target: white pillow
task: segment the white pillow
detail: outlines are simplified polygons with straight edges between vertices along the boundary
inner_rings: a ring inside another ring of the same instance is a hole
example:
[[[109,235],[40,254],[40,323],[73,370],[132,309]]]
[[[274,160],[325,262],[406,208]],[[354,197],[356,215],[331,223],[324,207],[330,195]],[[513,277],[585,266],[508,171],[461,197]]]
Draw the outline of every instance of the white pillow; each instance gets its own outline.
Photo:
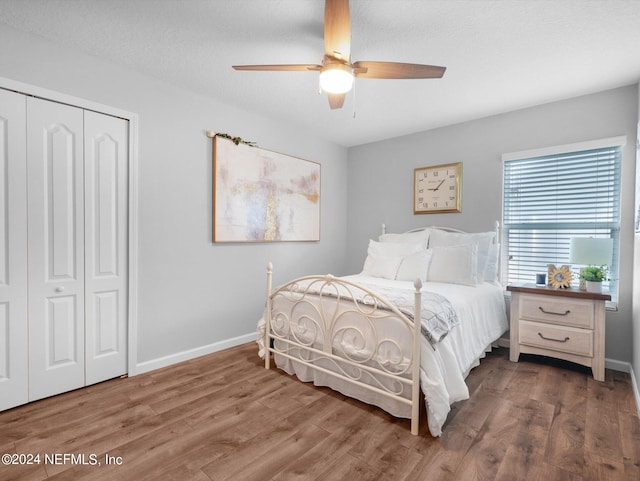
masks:
[[[378,242],[374,240],[369,240],[368,253],[370,254],[386,256],[402,256],[411,254],[419,251],[425,249],[424,245],[419,242]]]
[[[429,244],[429,248],[436,247],[462,245],[477,243],[477,264],[476,269],[479,283],[491,276],[491,272],[486,271],[491,258],[493,241],[495,237],[495,232],[491,231],[478,233],[460,233],[448,232],[434,229],[430,235]],[[491,280],[495,281],[495,275]]]
[[[396,280],[410,281],[414,281],[419,278],[424,282],[427,280],[428,272],[432,254],[432,251],[428,250],[424,250],[403,257],[396,275]]]
[[[499,252],[500,244],[496,243],[492,243],[489,250],[487,265],[485,269],[484,276],[484,281],[489,282],[496,282],[498,279]]]
[[[400,258],[406,255],[409,255],[424,249],[424,245],[413,243],[382,243],[370,239],[366,257],[362,273],[364,275],[372,275],[372,264],[377,257],[396,257]]]
[[[435,247],[431,249],[432,255],[428,273],[428,281],[473,285],[478,284],[477,270],[477,243],[463,245],[443,247]]]
[[[406,244],[408,243],[419,244],[423,245],[423,248],[426,249],[429,241],[430,229],[425,229],[420,231],[415,232],[399,233],[394,233],[384,234],[380,235],[378,240],[382,243],[402,243]]]
[[[372,260],[369,275],[373,277],[380,277],[393,280],[395,279],[400,265],[403,259],[402,257],[373,257]]]

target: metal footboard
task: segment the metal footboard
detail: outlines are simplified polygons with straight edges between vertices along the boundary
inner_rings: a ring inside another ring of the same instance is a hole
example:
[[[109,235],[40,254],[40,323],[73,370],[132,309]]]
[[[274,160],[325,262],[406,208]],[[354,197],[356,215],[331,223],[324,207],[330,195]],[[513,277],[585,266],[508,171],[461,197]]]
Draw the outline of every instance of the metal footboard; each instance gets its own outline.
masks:
[[[272,263],[267,269],[267,295],[265,341],[265,368],[270,369],[271,355],[277,355],[307,369],[322,373],[358,387],[411,406],[411,432],[418,435],[419,423],[419,398],[421,283],[418,279],[415,284],[415,300],[412,318],[404,314],[391,302],[367,288],[356,283],[329,275],[300,277],[272,290]]]

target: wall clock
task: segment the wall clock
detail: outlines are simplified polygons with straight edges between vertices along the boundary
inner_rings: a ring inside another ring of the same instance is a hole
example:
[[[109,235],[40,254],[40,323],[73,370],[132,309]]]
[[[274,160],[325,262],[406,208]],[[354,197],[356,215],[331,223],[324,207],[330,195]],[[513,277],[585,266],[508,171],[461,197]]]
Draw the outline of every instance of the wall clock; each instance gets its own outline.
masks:
[[[447,164],[418,168],[414,169],[414,214],[461,212],[462,166],[462,162]]]

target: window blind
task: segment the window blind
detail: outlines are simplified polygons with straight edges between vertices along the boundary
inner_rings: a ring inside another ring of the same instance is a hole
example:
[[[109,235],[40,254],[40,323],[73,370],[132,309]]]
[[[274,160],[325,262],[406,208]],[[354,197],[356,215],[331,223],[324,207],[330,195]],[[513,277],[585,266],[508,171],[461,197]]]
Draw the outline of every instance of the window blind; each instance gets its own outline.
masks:
[[[508,283],[519,282],[534,282],[536,273],[547,273],[547,264],[570,265],[570,237],[613,238],[613,254],[608,276],[613,280],[606,283],[612,298],[612,303],[617,303],[617,292],[620,210],[621,145],[585,150],[518,159],[505,160],[503,186],[503,277]],[[578,279],[579,269],[576,265],[573,278]],[[572,283],[577,286],[577,280]]]

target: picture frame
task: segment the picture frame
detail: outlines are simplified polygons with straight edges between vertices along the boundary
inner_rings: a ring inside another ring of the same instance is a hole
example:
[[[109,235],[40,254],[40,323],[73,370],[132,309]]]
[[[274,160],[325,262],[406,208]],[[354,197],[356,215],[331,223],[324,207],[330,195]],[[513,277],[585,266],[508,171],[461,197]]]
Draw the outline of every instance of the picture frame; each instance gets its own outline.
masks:
[[[263,242],[296,241],[311,242],[320,240],[320,181],[321,169],[319,163],[271,151],[242,143],[237,144],[230,139],[213,135],[213,226],[212,239],[214,243],[225,242]]]
[[[414,214],[449,213],[458,213],[462,211],[461,197],[462,183],[462,162],[421,167],[414,169],[414,177],[413,181],[414,193],[413,204]]]

